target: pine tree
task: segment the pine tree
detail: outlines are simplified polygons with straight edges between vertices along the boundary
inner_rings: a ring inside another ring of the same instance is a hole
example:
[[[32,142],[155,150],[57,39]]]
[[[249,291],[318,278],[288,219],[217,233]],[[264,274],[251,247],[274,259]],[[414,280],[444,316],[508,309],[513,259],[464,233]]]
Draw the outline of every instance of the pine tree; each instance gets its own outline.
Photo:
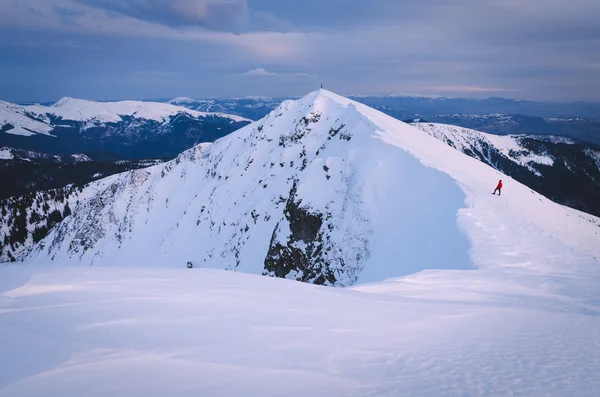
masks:
[[[55,210],[51,212],[47,220],[47,228],[50,229],[62,221],[63,218],[61,212],[56,209]]]
[[[48,231],[47,227],[45,226],[38,226],[40,227],[36,227],[33,233],[33,239],[34,243],[38,243],[40,241],[47,235]]]

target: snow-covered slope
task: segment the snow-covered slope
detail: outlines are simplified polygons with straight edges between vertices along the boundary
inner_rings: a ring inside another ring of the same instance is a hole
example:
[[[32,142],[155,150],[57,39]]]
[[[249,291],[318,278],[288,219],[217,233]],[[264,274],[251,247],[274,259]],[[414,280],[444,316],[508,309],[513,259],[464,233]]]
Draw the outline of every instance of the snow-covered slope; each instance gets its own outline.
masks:
[[[51,106],[32,105],[28,106],[21,106],[0,101],[0,146],[4,145],[26,150],[53,153],[75,154],[83,152],[94,153],[93,158],[103,160],[152,158],[171,158],[201,142],[211,142],[248,124],[251,121],[238,116],[219,113],[200,112],[171,104],[139,101],[97,102],[68,98],[64,98]]]
[[[485,278],[478,271],[431,272],[342,291],[288,281],[207,269],[29,268],[15,266],[0,268],[0,335],[4,342],[0,359],[0,397],[88,396],[101,397],[121,395],[156,397],[233,396],[346,397],[371,396],[457,397],[508,396],[596,397],[600,394],[598,333],[600,329],[598,294],[594,304],[537,289],[531,286],[531,273],[512,278]],[[571,282],[585,285],[599,281],[570,275]],[[561,276],[549,275],[543,280],[551,287]]]
[[[167,164],[119,175],[104,188],[92,187],[97,193],[74,209],[74,214],[51,233],[28,259],[36,263],[161,266],[183,267],[189,260],[196,266],[229,269],[333,285],[351,285],[357,282],[374,281],[431,268],[494,268],[599,274],[600,238],[599,219],[556,204],[489,167],[413,127],[352,101],[321,89],[297,101],[287,101],[265,118],[214,143],[199,145]],[[505,191],[501,198],[490,194],[498,179],[504,179]],[[530,246],[549,255],[543,258],[533,256]]]
[[[536,135],[510,135],[500,136],[465,128],[449,125],[423,122],[411,123],[426,133],[514,178],[557,202],[596,215],[600,215],[600,169],[599,165],[600,152],[574,142],[568,138]]]
[[[2,101],[0,101],[0,131],[3,132],[17,135],[32,136],[36,134],[49,135],[53,128],[53,127],[49,125],[49,121],[47,118],[31,112],[26,107]]]
[[[60,119],[67,121],[89,122],[88,128],[104,123],[115,123],[123,121],[124,116],[161,122],[166,122],[169,118],[178,114],[187,114],[194,118],[217,117],[226,118],[234,122],[241,122],[247,120],[241,117],[219,113],[200,112],[169,104],[152,102],[133,101],[101,102],[90,101],[65,97],[51,106],[34,105],[22,106],[5,102],[0,102],[0,126],[11,124],[14,128],[6,129],[5,133],[22,135],[49,134],[52,129],[53,121],[60,125]]]
[[[526,138],[526,136],[520,136],[508,135],[502,136],[494,135],[470,129],[449,125],[430,123],[414,123],[413,125],[438,139],[463,152],[469,153],[470,152],[481,154],[479,160],[485,160],[489,163],[493,163],[492,159],[486,156],[492,148],[508,159],[519,165],[527,168],[539,176],[542,174],[536,169],[536,165],[547,165],[552,166],[555,160],[546,153],[536,154],[524,147],[519,141],[520,138]]]

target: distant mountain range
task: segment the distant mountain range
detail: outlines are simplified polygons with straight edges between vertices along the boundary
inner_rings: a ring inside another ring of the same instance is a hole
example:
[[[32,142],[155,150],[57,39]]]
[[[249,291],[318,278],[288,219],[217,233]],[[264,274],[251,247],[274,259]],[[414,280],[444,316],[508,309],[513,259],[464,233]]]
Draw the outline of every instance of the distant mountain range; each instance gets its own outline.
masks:
[[[440,97],[440,98],[397,96],[366,96],[351,98],[401,120],[424,119],[431,122],[456,125],[501,135],[512,134],[542,134],[567,136],[580,141],[600,145],[600,104],[581,102],[563,103],[520,101],[499,98],[477,99]],[[263,117],[280,104],[285,99],[277,98],[250,97],[235,99],[206,99],[176,98],[169,103],[203,112],[215,111],[238,115],[255,120]]]
[[[201,142],[211,142],[236,130],[250,122],[246,119],[238,116],[212,112],[208,114],[168,104],[136,101],[106,102],[96,102],[68,98],[64,98],[51,106],[36,105],[22,106],[0,101],[0,145],[25,150],[47,153],[61,156],[82,153],[95,160],[110,160],[160,158],[172,158],[184,150]]]
[[[567,136],[580,141],[600,145],[600,104],[585,102],[547,102],[523,101],[500,98],[475,99],[463,98],[409,96],[361,96],[351,98],[401,120],[409,120],[420,118],[430,122],[456,125],[501,135],[512,134],[542,134]],[[131,108],[131,104],[142,108],[144,103],[154,104],[161,103],[176,106],[179,110],[186,109],[205,114],[227,117],[233,115],[252,120],[257,120],[265,116],[283,101],[290,98],[251,97],[239,98],[203,98],[197,99],[181,97],[170,100],[160,100],[156,102],[125,101],[117,102],[90,102],[94,104],[107,104],[122,112],[123,107]],[[174,125],[170,127],[175,136],[179,134],[203,135],[197,130],[204,131],[204,137],[198,141],[211,141],[209,135],[216,139],[221,136],[221,126],[204,123],[202,127],[183,125]],[[38,113],[52,113],[65,102],[91,103],[88,101],[65,99],[49,106],[29,105],[24,107]],[[176,155],[175,150],[162,150],[162,153],[152,152],[153,156],[140,156],[143,157],[167,157]],[[146,134],[138,143],[152,142],[152,134]],[[123,131],[127,129],[123,125],[109,128],[113,131]],[[15,147],[33,148],[39,150],[42,146],[33,147],[30,142],[29,146],[11,145]],[[172,114],[173,110],[155,109],[162,114]],[[129,159],[136,148],[131,148],[124,153]],[[107,151],[115,150],[115,146],[105,144]],[[170,141],[166,147],[172,147],[177,145]],[[128,110],[123,115],[131,115],[134,111]],[[0,135],[0,144],[11,144],[2,140]],[[134,153],[134,157],[139,158],[141,153]],[[49,145],[51,149],[56,150],[56,145]],[[89,149],[89,144],[79,146]],[[233,120],[244,124],[245,120]],[[0,130],[2,127],[2,119],[0,115]],[[84,136],[91,134],[82,130]],[[0,114],[3,105],[0,101]],[[112,141],[105,137],[104,141]],[[152,128],[151,122],[147,127]],[[82,117],[73,117],[78,120]],[[164,145],[164,140],[159,143]]]
[[[219,112],[236,115],[253,120],[257,120],[265,116],[271,111],[281,104],[285,100],[290,98],[273,98],[259,97],[237,98],[205,99],[196,99],[181,97],[168,101],[168,103],[174,105],[190,109],[201,112]]]

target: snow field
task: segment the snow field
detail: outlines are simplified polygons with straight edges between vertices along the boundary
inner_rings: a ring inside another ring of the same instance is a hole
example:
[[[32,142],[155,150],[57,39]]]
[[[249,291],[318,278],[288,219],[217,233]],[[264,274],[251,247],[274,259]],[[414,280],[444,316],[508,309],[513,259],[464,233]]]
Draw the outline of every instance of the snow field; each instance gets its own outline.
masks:
[[[432,271],[414,276],[346,289],[335,289],[264,277],[209,269],[37,268],[2,267],[0,302],[0,337],[12,343],[3,345],[2,363],[9,363],[0,374],[0,396],[86,395],[91,397],[111,395],[178,396],[335,396],[514,396],[596,396],[600,390],[598,329],[600,324],[598,307],[531,289],[513,286],[509,281],[480,278],[477,271]]]

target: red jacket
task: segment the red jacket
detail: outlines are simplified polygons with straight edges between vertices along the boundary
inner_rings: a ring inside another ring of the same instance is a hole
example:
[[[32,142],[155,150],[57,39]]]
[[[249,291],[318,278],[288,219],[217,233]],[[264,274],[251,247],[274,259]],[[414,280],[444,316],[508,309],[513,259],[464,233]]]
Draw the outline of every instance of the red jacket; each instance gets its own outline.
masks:
[[[497,184],[497,189],[501,189],[503,186],[502,181],[499,181],[498,186]]]

